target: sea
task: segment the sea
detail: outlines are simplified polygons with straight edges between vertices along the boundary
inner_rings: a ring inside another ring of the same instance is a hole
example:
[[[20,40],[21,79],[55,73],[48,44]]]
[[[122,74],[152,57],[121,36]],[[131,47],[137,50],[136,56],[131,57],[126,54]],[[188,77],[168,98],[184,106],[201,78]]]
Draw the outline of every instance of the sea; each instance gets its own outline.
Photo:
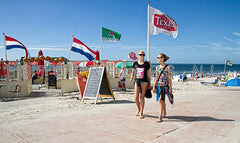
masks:
[[[212,74],[212,76],[216,76],[220,74],[224,74],[228,72],[235,72],[240,73],[240,64],[232,64],[232,66],[228,66],[228,64],[225,68],[225,64],[173,64],[169,63],[168,64],[171,68],[174,76],[175,75],[181,75],[186,69],[187,74],[192,74],[196,72],[200,75],[202,70],[204,74],[204,75],[208,75]],[[152,63],[151,66],[151,74],[153,75],[154,71],[155,73],[156,66],[160,65],[157,63]],[[225,70],[225,73],[224,72]]]

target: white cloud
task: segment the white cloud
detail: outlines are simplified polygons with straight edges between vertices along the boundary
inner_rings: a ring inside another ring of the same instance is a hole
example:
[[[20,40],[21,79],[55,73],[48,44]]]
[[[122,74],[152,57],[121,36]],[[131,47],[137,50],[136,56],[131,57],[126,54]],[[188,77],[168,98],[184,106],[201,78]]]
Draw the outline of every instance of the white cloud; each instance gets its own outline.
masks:
[[[223,47],[223,43],[219,42],[209,42],[210,45],[218,48],[221,47]]]
[[[197,45],[194,47],[203,48],[210,48],[210,46],[206,45]]]
[[[41,50],[39,49],[46,51],[66,51],[66,49],[58,48],[27,48],[30,50]]]
[[[235,35],[237,36],[240,36],[240,33],[236,32],[231,33]]]
[[[80,31],[84,29],[80,27],[76,29]]]
[[[232,54],[239,55],[240,55],[240,52],[235,52]]]
[[[234,40],[227,38],[225,35],[224,38],[225,39],[232,42]]]
[[[61,45],[56,45],[52,44],[48,45],[44,44],[46,45],[29,45],[28,44],[27,49],[32,50],[39,50],[39,49],[47,51],[64,51],[67,49],[65,47],[67,46]]]

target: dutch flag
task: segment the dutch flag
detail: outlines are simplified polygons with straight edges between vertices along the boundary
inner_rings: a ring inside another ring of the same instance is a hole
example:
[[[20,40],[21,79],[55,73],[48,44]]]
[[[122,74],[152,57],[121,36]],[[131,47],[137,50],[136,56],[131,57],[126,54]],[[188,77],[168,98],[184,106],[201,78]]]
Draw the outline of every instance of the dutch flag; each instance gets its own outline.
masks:
[[[73,37],[73,39],[71,51],[73,51],[81,54],[87,57],[89,60],[90,61],[94,60],[96,57],[96,52],[92,50],[79,40]]]
[[[25,50],[26,52],[26,58],[28,58],[29,53],[25,46],[20,42],[17,40],[13,38],[9,37],[4,34],[3,34],[5,37],[6,50],[9,50],[15,48],[20,48]]]

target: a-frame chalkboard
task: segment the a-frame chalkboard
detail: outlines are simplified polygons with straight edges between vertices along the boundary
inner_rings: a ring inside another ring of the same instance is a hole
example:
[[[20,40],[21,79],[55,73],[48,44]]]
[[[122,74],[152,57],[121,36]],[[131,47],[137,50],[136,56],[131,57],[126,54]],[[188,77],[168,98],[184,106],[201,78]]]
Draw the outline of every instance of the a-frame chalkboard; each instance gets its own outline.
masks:
[[[115,99],[112,93],[111,87],[107,76],[106,68],[102,67],[91,67],[89,71],[89,74],[83,97],[82,102],[84,102],[84,99],[95,99],[95,105],[99,96],[101,100],[101,97],[112,97],[115,102]]]

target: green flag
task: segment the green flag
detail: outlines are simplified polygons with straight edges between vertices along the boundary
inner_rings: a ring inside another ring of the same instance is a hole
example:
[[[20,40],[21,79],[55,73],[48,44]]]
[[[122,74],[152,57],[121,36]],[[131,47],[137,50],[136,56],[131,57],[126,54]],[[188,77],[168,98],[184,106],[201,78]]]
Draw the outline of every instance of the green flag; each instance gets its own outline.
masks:
[[[118,33],[114,31],[107,29],[103,27],[102,28],[102,41],[107,41],[120,42],[121,34]]]
[[[232,66],[232,62],[230,60],[226,59],[226,65],[231,66]]]

